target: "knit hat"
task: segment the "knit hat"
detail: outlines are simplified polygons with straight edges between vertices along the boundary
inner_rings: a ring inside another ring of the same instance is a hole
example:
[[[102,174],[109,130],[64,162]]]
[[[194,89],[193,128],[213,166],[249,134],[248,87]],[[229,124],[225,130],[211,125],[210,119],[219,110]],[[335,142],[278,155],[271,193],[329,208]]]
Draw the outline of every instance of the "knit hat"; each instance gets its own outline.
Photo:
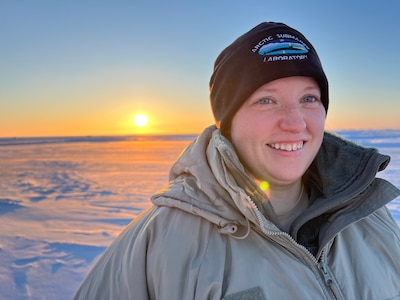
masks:
[[[311,43],[298,31],[282,23],[265,22],[260,24],[238,38],[220,53],[214,64],[214,71],[210,80],[210,99],[213,113],[217,124],[224,135],[229,135],[231,120],[240,107],[251,95],[257,89],[268,82],[285,77],[296,76],[306,76],[313,77],[317,82],[321,91],[321,100],[327,112],[329,103],[328,88],[328,82],[317,54]]]

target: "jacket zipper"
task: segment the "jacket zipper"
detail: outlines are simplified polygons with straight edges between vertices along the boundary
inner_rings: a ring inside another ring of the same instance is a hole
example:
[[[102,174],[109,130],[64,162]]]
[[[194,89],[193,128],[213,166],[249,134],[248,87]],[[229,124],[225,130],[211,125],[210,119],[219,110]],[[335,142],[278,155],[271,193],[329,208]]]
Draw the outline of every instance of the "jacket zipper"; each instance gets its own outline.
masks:
[[[329,273],[327,269],[326,260],[325,261],[326,255],[326,251],[327,250],[323,249],[321,255],[321,257],[318,263],[318,266],[322,273],[323,274],[326,285],[328,286],[335,296],[336,300],[340,294],[341,296],[341,294],[340,290],[338,290],[333,278],[332,277]]]
[[[337,298],[333,288],[332,287],[333,279],[327,271],[325,267],[325,260],[323,259],[324,255],[324,249],[322,252],[320,262],[314,256],[307,248],[300,244],[295,241],[290,235],[285,232],[279,232],[269,231],[265,230],[264,226],[264,222],[262,218],[262,215],[259,210],[257,206],[254,202],[250,197],[246,195],[246,197],[254,210],[256,214],[258,222],[259,222],[261,231],[268,236],[277,236],[281,235],[286,237],[298,248],[304,252],[309,260],[313,262],[313,264],[308,263],[312,269],[315,269],[315,265],[319,271],[319,273],[322,277],[324,281],[326,289],[329,291],[331,296],[336,300]]]
[[[310,269],[317,269],[319,274],[322,275],[325,285],[325,290],[326,288],[334,300],[338,299],[332,287],[332,283],[333,281],[331,277],[325,268],[324,260],[323,259],[319,262],[309,250],[305,247],[295,241],[290,235],[285,232],[266,231],[264,227],[264,222],[261,214],[257,206],[251,198],[245,193],[245,197],[248,201],[255,212],[261,231],[267,236],[274,236],[283,235],[287,237],[292,243],[294,245],[305,253],[308,259],[312,261],[312,264],[308,262]],[[237,168],[240,169],[235,160],[229,152],[227,152],[228,157],[233,165]],[[323,258],[323,252],[320,257]]]

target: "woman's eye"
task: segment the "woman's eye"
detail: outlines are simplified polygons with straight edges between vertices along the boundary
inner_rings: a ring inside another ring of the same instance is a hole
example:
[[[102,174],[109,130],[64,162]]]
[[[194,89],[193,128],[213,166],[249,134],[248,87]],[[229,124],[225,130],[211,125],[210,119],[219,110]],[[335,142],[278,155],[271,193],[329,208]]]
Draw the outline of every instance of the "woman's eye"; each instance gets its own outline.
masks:
[[[310,103],[318,101],[316,100],[318,99],[314,96],[307,96],[303,98],[303,102]]]
[[[271,104],[272,102],[273,101],[269,98],[264,98],[260,99],[256,102],[259,104]]]

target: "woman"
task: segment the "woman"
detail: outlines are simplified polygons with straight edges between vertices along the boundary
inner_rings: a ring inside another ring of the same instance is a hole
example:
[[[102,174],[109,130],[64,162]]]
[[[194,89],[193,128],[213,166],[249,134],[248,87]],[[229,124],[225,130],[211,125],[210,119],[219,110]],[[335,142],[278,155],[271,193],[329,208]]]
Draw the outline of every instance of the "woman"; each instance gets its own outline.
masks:
[[[324,124],[329,101],[327,80],[316,52],[311,44],[300,32],[281,23],[262,23],[240,37],[225,49],[217,58],[210,84],[210,98],[216,124],[206,129],[184,152],[171,169],[169,186],[152,197],[153,206],[136,218],[106,251],[88,275],[77,292],[75,299],[392,299],[400,296],[400,230],[385,205],[400,195],[400,191],[387,181],[375,177],[377,172],[386,168],[390,158],[371,149],[361,147],[324,131]]]

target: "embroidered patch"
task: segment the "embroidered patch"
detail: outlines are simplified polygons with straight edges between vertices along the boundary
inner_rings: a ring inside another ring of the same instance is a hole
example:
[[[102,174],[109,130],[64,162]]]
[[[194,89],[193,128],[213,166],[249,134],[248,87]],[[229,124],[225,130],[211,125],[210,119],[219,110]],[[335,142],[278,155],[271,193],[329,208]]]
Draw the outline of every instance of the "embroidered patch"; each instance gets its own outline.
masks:
[[[254,287],[256,288],[252,288],[229,295],[222,298],[222,300],[264,300],[266,299],[264,296],[263,290],[259,287]]]
[[[308,51],[304,46],[304,45],[300,43],[293,40],[287,39],[279,39],[278,41],[272,42],[266,45],[262,46],[258,52],[259,55],[266,56],[290,54],[303,54],[308,53]]]
[[[273,36],[269,36],[263,39],[253,46],[251,50],[252,52],[257,54],[262,57],[264,62],[286,61],[291,60],[303,60],[308,58],[308,54],[310,50],[309,46],[305,43],[299,38],[293,35],[284,33],[282,34],[277,34]]]

